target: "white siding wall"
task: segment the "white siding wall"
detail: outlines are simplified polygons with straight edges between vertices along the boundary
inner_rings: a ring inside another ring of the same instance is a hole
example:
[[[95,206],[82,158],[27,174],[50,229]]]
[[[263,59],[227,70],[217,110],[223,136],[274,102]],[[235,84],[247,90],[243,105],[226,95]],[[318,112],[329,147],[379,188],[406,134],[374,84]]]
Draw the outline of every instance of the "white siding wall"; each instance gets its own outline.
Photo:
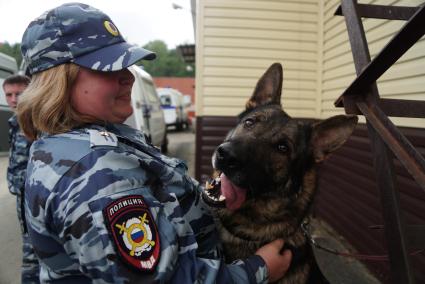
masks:
[[[344,17],[333,15],[340,2],[339,0],[326,0],[324,5],[323,50],[321,97],[321,119],[344,111],[334,107],[333,102],[356,77],[351,50],[348,38]],[[425,100],[425,40],[423,38],[415,45],[394,65],[378,80],[378,87],[381,97],[386,98]],[[405,21],[370,19],[364,19],[363,23],[372,59],[400,29],[405,23]],[[403,0],[397,1],[381,0],[379,1],[359,1],[359,3],[370,4],[406,6],[418,6],[424,0]],[[425,127],[425,119],[410,119],[394,118],[393,121],[399,126]]]
[[[302,117],[314,117],[318,114],[317,95],[318,49],[318,36],[317,29],[319,14],[318,9],[319,5],[316,0],[269,1],[261,0],[198,0],[197,19],[197,80],[196,84],[197,106],[197,115],[235,115],[241,112],[247,100],[250,96],[258,79],[273,62],[281,62],[284,68],[283,99],[284,106],[289,114]]]
[[[197,116],[216,115],[232,116],[240,112],[251,94],[258,79],[272,62],[281,62],[284,68],[283,103],[285,110],[292,116],[308,118],[325,118],[344,111],[334,107],[333,103],[343,91],[355,78],[355,71],[344,18],[340,16],[333,16],[340,0],[199,0],[197,8],[197,76],[196,80]],[[425,100],[425,39],[423,38],[412,48],[389,70],[377,81],[381,97],[406,99]],[[405,22],[373,19],[364,19],[363,21],[372,59],[380,51]],[[358,2],[372,4],[410,6],[418,6],[424,0],[365,0]],[[408,119],[394,118],[395,123],[402,126],[425,127],[425,119]]]

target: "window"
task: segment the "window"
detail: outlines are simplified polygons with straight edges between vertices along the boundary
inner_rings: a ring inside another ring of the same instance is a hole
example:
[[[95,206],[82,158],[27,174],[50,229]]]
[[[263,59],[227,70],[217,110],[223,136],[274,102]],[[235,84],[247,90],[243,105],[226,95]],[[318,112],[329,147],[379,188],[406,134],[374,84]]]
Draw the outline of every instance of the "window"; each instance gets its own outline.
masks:
[[[171,97],[167,95],[163,95],[160,97],[161,101],[161,105],[164,106],[170,106],[171,104]]]
[[[144,80],[143,80],[145,84],[147,93],[148,95],[148,99],[150,103],[158,104],[159,102],[158,96],[157,96],[155,88],[151,82]]]

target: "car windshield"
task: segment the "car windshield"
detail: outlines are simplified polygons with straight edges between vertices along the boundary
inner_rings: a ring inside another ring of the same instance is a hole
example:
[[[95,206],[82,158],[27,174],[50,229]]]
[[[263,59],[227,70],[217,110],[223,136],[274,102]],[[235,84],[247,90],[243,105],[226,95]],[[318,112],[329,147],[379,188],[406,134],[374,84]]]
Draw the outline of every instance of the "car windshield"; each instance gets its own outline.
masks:
[[[170,96],[164,95],[163,94],[160,98],[161,102],[161,105],[164,106],[170,106],[171,104],[171,100]]]

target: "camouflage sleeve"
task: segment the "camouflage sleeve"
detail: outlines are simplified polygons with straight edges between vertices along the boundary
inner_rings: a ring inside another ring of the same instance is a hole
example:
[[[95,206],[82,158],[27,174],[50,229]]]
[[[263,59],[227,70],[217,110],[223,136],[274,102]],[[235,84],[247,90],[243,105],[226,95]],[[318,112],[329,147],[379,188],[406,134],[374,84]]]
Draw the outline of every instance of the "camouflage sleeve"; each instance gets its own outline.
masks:
[[[25,182],[26,170],[28,161],[29,149],[31,144],[25,137],[19,129],[20,128],[12,128],[10,132],[10,141],[9,164],[7,170],[7,176],[8,186],[10,193],[20,195],[25,186]]]
[[[200,201],[196,188],[184,175],[178,174],[184,171],[178,165],[170,163],[166,167],[162,162],[150,157],[141,158],[130,153],[113,150],[97,149],[78,161],[63,175],[49,194],[41,185],[37,190],[42,194],[29,203],[47,202],[45,206],[41,206],[36,210],[44,210],[39,220],[32,220],[31,238],[35,241],[34,245],[42,261],[48,265],[43,268],[49,270],[41,275],[50,277],[42,280],[49,281],[61,278],[78,279],[84,278],[96,283],[149,283],[153,282],[172,283],[266,283],[267,276],[264,261],[257,256],[230,264],[225,264],[220,252],[214,223]],[[155,179],[161,177],[162,186],[157,186]]]
[[[243,261],[240,260],[233,262],[229,268],[230,272],[235,283],[267,283],[268,277],[268,273],[267,268],[264,261],[259,255],[254,255]],[[241,273],[240,268],[244,269],[244,273]]]

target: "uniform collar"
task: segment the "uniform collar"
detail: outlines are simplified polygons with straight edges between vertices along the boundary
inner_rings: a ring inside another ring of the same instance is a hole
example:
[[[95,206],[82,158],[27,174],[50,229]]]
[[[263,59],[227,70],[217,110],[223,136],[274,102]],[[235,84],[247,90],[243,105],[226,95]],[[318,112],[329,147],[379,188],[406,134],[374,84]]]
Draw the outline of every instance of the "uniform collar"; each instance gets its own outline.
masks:
[[[135,139],[136,141],[140,141],[146,143],[146,140],[142,132],[139,131],[125,124],[115,124],[107,123],[105,126],[106,131],[110,131],[121,137],[131,139]]]

